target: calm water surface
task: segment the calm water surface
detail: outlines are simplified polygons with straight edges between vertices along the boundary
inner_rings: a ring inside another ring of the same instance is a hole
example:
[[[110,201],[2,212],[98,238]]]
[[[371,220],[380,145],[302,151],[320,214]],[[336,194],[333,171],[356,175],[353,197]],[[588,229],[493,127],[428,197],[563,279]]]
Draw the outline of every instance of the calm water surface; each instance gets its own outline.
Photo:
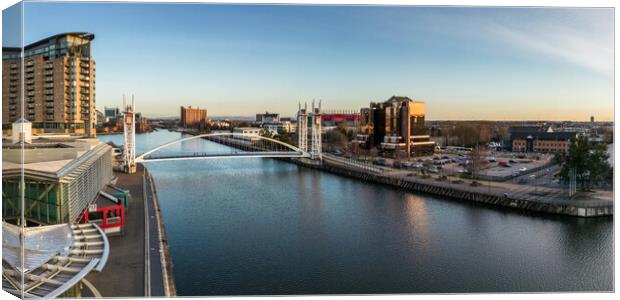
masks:
[[[478,292],[545,291],[600,291],[613,289],[613,218],[584,219],[519,213],[420,195],[307,169],[288,163],[271,159],[222,159],[199,161],[154,162],[146,165],[154,176],[161,204],[173,260],[176,285],[180,296],[207,295],[353,293]],[[179,133],[160,131],[137,136],[138,153],[180,137]],[[185,152],[204,152],[207,147],[226,151],[225,147],[203,140],[195,140],[163,150],[162,154]],[[122,135],[100,136],[101,140],[122,143]]]

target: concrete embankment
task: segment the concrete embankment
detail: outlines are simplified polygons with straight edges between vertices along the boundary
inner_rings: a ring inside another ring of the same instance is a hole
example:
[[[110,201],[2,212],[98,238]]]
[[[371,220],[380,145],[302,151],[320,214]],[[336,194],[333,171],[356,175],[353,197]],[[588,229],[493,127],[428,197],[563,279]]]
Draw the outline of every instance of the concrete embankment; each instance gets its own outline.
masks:
[[[414,192],[427,194],[444,198],[448,198],[503,207],[528,211],[563,215],[584,217],[605,216],[613,215],[613,204],[603,205],[597,204],[592,206],[574,203],[573,204],[568,201],[559,201],[555,203],[542,200],[534,200],[518,199],[503,195],[497,195],[476,190],[465,185],[455,185],[449,186],[443,182],[432,183],[428,182],[423,183],[396,177],[387,176],[335,165],[325,161],[319,164],[309,162],[302,160],[290,160],[296,163],[303,166],[370,182],[388,185]]]
[[[160,259],[159,264],[161,268],[161,275],[163,282],[164,295],[168,297],[172,297],[176,296],[176,288],[173,273],[173,265],[171,256],[169,250],[169,246],[166,233],[165,226],[158,199],[156,187],[153,178],[145,167],[145,173],[146,183],[151,197],[146,198],[151,200],[153,213],[155,214],[155,222],[156,226],[158,250]]]

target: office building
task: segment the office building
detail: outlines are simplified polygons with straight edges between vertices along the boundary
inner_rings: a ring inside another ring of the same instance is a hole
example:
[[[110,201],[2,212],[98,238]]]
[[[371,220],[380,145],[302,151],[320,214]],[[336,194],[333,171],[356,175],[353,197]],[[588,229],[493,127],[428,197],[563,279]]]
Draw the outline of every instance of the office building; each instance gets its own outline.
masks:
[[[25,46],[23,60],[21,56],[21,48],[3,47],[3,70],[2,74],[3,88],[2,98],[3,128],[3,134],[10,134],[12,122],[23,117],[32,123],[32,128],[35,133],[47,132],[66,133],[95,134],[95,63],[91,55],[91,42],[94,38],[93,34],[82,32],[72,32],[55,35]]]
[[[105,123],[112,121],[112,122],[122,115],[119,108],[117,107],[104,107],[104,114],[106,119]]]
[[[519,152],[528,152],[547,153],[564,152],[568,151],[572,139],[576,138],[580,133],[573,131],[564,131],[556,132],[550,127],[537,127],[525,126],[523,127],[513,127],[509,128],[511,139],[512,151]]]
[[[363,108],[360,112],[360,133],[356,141],[364,148],[378,147],[384,156],[394,156],[402,152],[405,157],[427,155],[434,153],[435,143],[431,141],[425,126],[425,103],[422,101],[415,101],[407,97],[397,96],[393,96],[384,102],[375,103],[371,103],[369,108]]]
[[[206,126],[207,122],[207,111],[208,110],[190,106],[188,107],[181,106],[180,111],[181,114],[180,119],[180,126],[184,128],[195,128],[202,129]]]
[[[21,204],[19,191],[21,176],[25,177],[25,217],[28,224],[50,225],[64,223],[74,223],[95,199],[99,192],[112,180],[112,147],[95,139],[78,139],[68,136],[44,136],[33,137],[29,143],[13,143],[11,139],[3,139],[3,154],[2,171],[3,205],[2,218],[8,222],[15,222],[20,216],[20,210]]]

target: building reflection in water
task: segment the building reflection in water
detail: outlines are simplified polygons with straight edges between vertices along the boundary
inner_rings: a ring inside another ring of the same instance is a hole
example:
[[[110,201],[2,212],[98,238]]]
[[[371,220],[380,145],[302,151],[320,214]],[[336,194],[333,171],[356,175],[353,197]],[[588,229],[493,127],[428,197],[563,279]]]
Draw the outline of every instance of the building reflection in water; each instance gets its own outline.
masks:
[[[410,232],[411,237],[418,246],[418,251],[424,251],[421,255],[427,255],[430,247],[429,232],[429,217],[425,201],[421,196],[405,192],[403,201],[404,203],[404,209],[407,216],[407,219],[411,229]]]

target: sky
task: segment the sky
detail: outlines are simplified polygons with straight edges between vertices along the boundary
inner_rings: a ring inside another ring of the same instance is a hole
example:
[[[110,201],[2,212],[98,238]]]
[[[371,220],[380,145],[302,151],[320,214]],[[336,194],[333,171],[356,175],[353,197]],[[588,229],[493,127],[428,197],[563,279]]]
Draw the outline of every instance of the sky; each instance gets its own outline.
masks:
[[[588,120],[592,116],[601,121],[613,121],[614,79],[613,8],[517,8],[463,7],[255,5],[205,4],[69,3],[44,3],[26,2],[24,6],[24,43],[28,44],[61,32],[82,31],[95,33],[92,54],[96,62],[96,106],[100,111],[105,106],[121,106],[123,93],[135,93],[137,110],[150,117],[179,115],[179,105],[207,107],[209,116],[248,116],[267,111],[293,117],[299,102],[321,99],[325,109],[356,109],[399,95],[426,102],[427,120]],[[3,46],[19,46],[17,20],[8,8],[3,14]]]

